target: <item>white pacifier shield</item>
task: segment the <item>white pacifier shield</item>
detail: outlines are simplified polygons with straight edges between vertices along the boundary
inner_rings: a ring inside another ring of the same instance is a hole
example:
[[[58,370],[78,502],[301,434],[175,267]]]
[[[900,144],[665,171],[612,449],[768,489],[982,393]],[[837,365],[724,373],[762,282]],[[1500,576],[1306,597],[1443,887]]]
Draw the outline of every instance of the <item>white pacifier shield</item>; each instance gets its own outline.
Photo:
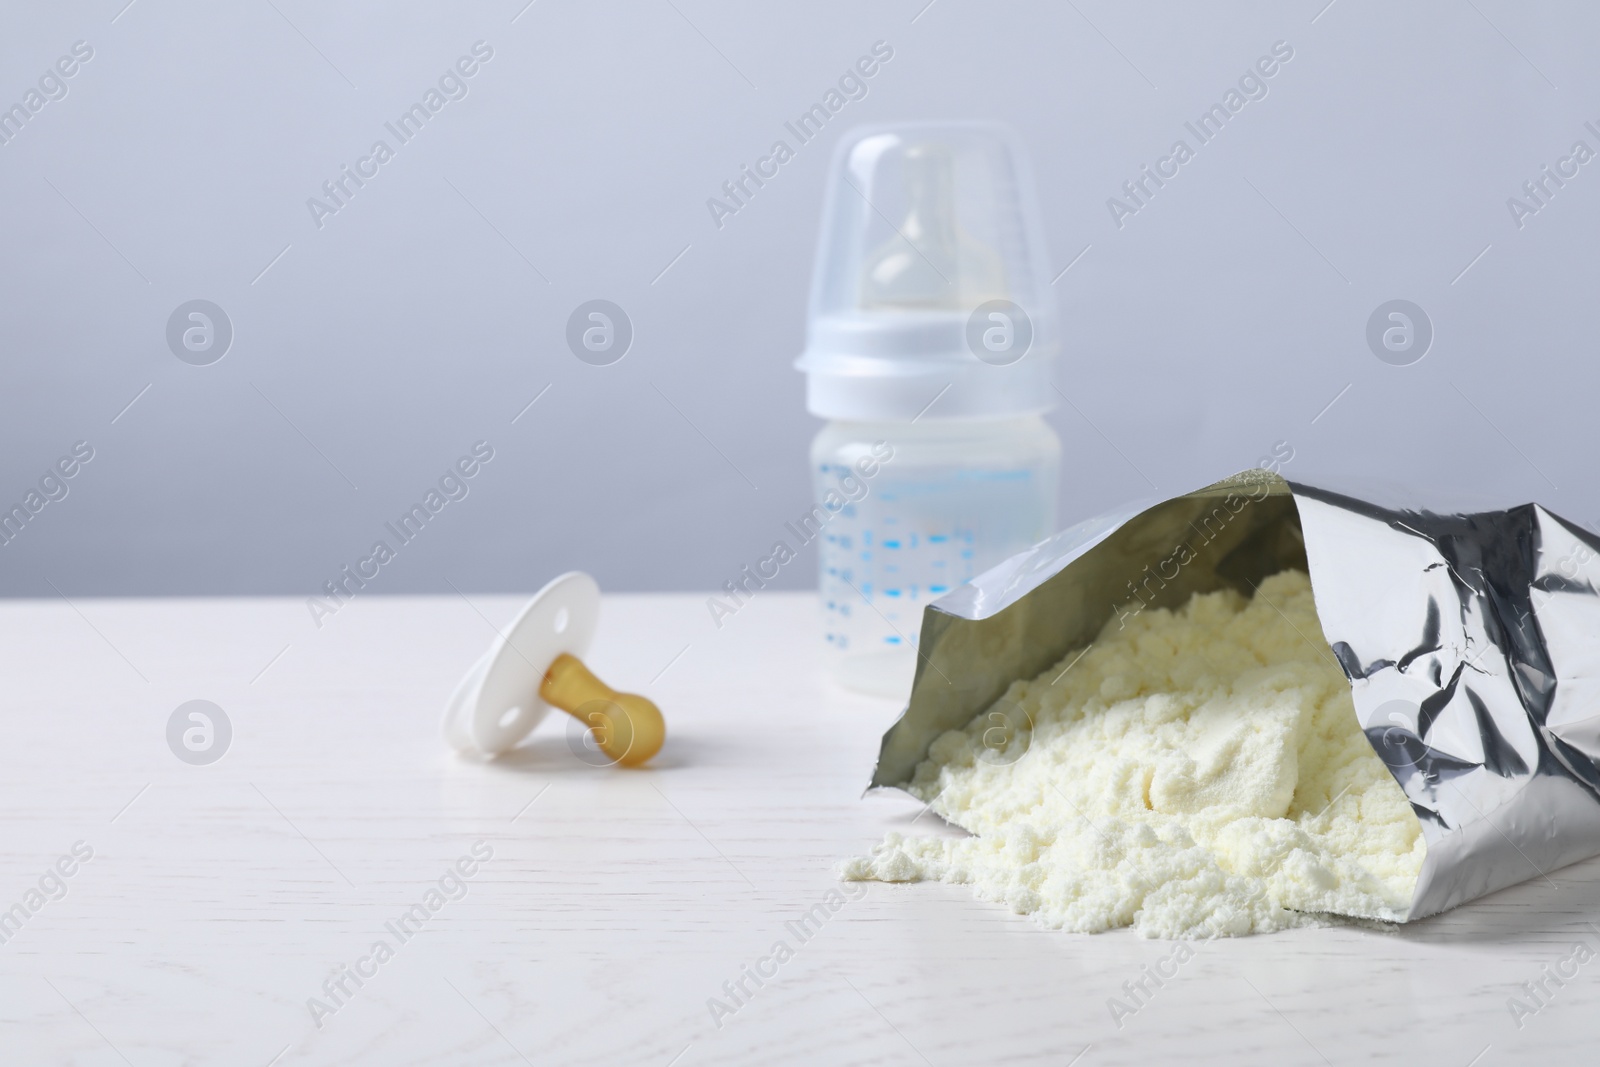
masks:
[[[590,644],[599,618],[599,587],[590,575],[574,571],[555,578],[535,595],[508,629],[457,685],[447,705],[443,723],[444,738],[455,749],[491,757],[507,751],[526,737],[551,709],[537,694],[550,665],[562,652],[582,658]]]

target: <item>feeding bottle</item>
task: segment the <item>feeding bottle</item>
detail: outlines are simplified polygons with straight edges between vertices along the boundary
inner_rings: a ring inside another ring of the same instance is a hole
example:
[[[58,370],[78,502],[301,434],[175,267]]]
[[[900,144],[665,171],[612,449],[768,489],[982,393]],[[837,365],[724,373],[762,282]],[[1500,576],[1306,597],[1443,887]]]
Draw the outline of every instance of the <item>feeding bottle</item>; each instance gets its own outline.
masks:
[[[1037,209],[1024,152],[1008,130],[988,123],[882,125],[850,132],[835,151],[812,284],[806,349],[796,366],[807,374],[807,408],[827,421],[810,450],[816,503],[800,526],[819,546],[825,637],[838,679],[850,688],[900,698],[909,693],[923,606],[980,572],[1049,535],[1054,530],[1060,443],[1041,415],[1053,406],[1051,375],[1058,334]]]

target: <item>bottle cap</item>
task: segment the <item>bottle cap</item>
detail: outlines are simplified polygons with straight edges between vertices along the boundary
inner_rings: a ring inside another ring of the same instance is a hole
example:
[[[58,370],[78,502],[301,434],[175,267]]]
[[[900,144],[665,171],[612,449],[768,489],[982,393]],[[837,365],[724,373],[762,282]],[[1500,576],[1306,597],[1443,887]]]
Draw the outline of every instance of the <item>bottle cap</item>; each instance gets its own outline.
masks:
[[[849,131],[835,151],[812,283],[806,350],[795,365],[808,375],[808,410],[829,419],[910,420],[927,411],[929,418],[994,417],[1042,412],[1054,406],[1050,375],[1058,340],[1057,314],[1049,288],[1041,224],[1025,153],[1015,136],[998,124],[974,122],[875,126]]]

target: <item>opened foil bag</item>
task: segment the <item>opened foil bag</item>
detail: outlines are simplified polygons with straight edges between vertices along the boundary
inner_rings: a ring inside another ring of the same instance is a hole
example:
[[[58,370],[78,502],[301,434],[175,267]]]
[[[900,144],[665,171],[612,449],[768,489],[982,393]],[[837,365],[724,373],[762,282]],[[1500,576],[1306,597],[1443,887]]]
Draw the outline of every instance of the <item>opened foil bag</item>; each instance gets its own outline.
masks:
[[[941,733],[962,728],[999,699],[1013,680],[1031,678],[1093,640],[1109,621],[1127,612],[1179,607],[1195,594],[1230,587],[1248,597],[1263,578],[1292,567],[1308,571],[1323,633],[1303,636],[1328,645],[1349,680],[1363,731],[1406,794],[1421,824],[1428,849],[1407,918],[1421,918],[1600,853],[1600,538],[1533,503],[1502,511],[1454,514],[1389,509],[1255,469],[1142,510],[1083,523],[1017,555],[929,605],[924,614],[916,675],[907,709],[884,737],[871,787],[904,787]]]

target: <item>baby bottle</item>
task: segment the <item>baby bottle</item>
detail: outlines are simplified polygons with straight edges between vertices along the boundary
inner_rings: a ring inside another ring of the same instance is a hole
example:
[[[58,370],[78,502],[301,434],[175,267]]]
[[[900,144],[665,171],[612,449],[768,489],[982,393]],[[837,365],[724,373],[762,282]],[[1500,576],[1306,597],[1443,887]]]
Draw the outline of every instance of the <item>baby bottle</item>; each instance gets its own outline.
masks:
[[[806,349],[796,366],[807,374],[807,409],[827,421],[810,449],[816,503],[797,526],[819,546],[824,632],[839,682],[853,689],[899,699],[909,693],[923,606],[975,575],[1049,535],[1054,530],[1060,443],[1041,415],[1054,405],[1050,376],[1057,343],[1057,316],[1050,296],[1038,212],[1023,150],[1004,127],[981,123],[883,125],[849,132],[835,152],[813,278]]]

